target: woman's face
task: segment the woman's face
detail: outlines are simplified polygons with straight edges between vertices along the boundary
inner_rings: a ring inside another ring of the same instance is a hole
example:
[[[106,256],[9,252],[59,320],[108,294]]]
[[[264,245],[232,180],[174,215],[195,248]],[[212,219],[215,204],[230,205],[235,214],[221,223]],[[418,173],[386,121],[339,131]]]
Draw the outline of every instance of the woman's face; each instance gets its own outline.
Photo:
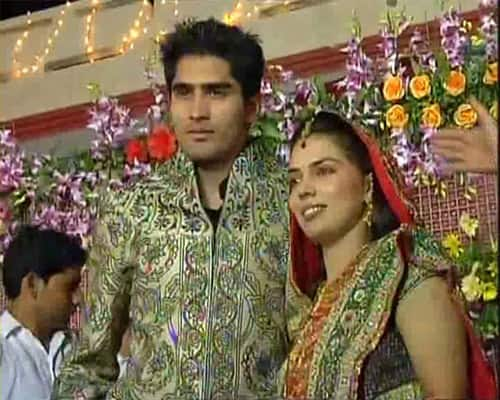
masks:
[[[327,134],[315,133],[307,138],[296,143],[291,154],[289,171],[290,189],[289,205],[300,226],[308,238],[318,244],[325,245],[342,237],[362,221],[368,181],[357,166],[348,159],[343,149]]]

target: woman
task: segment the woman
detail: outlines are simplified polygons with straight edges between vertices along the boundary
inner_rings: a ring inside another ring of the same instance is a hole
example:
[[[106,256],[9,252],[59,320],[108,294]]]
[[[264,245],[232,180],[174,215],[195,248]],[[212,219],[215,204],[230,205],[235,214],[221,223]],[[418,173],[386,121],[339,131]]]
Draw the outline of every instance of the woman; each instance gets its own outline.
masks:
[[[290,330],[294,343],[288,362],[286,377],[286,398],[377,399],[410,399],[429,398],[463,399],[472,394],[482,399],[495,398],[495,382],[477,342],[471,337],[468,350],[468,332],[470,328],[459,311],[445,280],[439,273],[445,263],[438,246],[424,231],[413,228],[410,210],[398,185],[391,178],[387,164],[373,141],[360,130],[333,113],[319,112],[309,126],[309,132],[293,142],[290,163],[290,208],[292,212],[292,287],[291,306],[299,304],[307,313],[298,326],[292,318]],[[312,310],[306,306],[313,298]]]

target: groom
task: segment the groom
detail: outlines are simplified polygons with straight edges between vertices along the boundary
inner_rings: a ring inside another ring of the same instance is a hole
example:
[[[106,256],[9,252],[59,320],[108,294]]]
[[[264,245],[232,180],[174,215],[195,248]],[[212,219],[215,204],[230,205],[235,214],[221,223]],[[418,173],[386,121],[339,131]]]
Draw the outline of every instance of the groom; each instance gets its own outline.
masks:
[[[81,346],[64,368],[56,387],[56,399],[104,399],[108,390],[110,399],[164,399],[267,398],[281,395],[276,373],[286,357],[288,347],[285,312],[285,288],[288,264],[288,188],[286,171],[278,165],[274,149],[249,134],[249,129],[256,117],[264,65],[263,52],[255,36],[212,19],[180,24],[162,47],[166,83],[171,96],[170,111],[181,151],[175,158],[157,169],[153,178],[144,180],[131,189],[108,196],[102,201],[100,223],[93,239],[89,265],[96,272],[91,291],[90,319],[84,331]],[[132,321],[131,360],[127,367],[127,377],[118,381],[116,357],[128,314]]]

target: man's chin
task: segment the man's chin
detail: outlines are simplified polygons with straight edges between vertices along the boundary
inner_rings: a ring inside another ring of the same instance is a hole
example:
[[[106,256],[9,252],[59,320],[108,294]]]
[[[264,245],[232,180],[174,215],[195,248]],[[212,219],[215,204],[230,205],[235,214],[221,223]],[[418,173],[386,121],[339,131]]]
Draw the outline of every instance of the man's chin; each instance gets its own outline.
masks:
[[[198,166],[202,167],[205,166],[214,165],[212,164],[220,163],[221,158],[218,154],[210,152],[203,152],[205,153],[198,152],[194,152],[192,153],[187,153],[189,158]]]

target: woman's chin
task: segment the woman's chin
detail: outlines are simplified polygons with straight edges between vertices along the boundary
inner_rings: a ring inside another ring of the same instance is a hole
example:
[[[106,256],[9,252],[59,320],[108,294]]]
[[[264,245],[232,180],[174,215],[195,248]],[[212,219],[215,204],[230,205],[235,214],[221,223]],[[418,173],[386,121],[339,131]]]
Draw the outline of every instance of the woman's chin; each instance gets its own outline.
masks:
[[[321,229],[316,229],[312,227],[305,227],[303,230],[305,235],[309,241],[310,239],[310,241],[318,246],[321,242],[321,238],[325,237],[325,232]]]

